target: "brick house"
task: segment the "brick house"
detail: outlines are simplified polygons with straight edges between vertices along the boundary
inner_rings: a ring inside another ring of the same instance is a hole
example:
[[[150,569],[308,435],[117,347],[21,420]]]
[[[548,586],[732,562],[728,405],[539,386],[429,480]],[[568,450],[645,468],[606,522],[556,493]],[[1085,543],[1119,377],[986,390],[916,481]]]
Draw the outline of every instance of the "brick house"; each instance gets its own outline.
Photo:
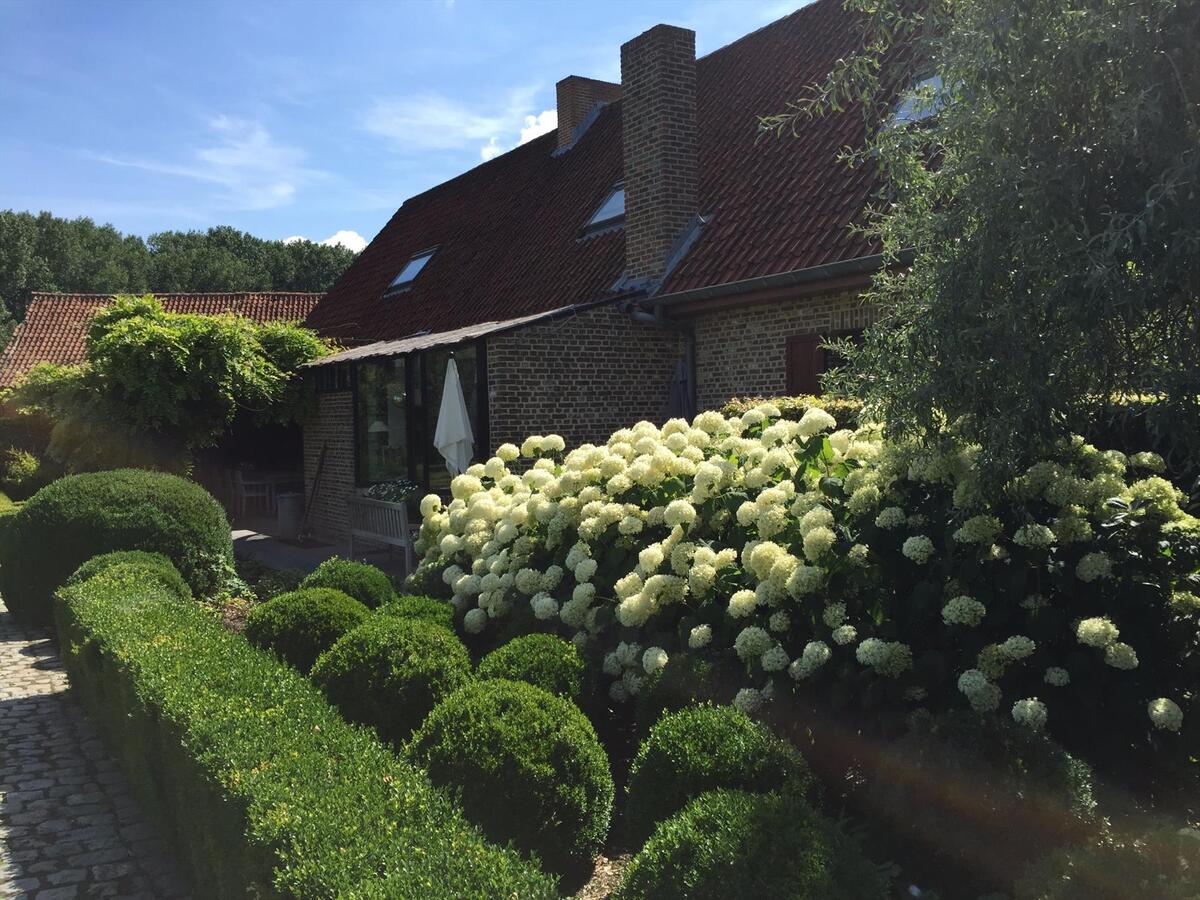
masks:
[[[455,356],[474,423],[477,456],[533,433],[559,432],[570,444],[602,440],[617,427],[666,415],[673,379],[686,372],[692,410],[713,409],[735,395],[811,392],[825,366],[822,338],[859,331],[872,315],[857,297],[880,262],[877,247],[849,228],[877,187],[874,173],[838,162],[838,150],[864,139],[858,111],[806,121],[795,138],[759,134],[757,116],[779,112],[862,42],[861,26],[836,0],[820,0],[697,60],[692,31],[658,24],[621,47],[621,85],[571,75],[557,84],[558,129],[406,201],[310,315],[307,323],[351,348],[312,365],[318,406],[304,430],[306,480],[313,531],[336,538],[345,532],[345,496],[366,484],[401,476],[443,490],[450,478],[431,443],[446,362]]]

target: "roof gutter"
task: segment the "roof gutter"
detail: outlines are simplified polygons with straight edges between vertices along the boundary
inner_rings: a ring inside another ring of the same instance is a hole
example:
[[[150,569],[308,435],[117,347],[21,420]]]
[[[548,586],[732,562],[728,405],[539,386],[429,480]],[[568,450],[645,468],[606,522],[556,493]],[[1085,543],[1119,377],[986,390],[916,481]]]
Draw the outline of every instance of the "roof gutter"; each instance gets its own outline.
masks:
[[[688,290],[675,293],[655,296],[651,302],[657,307],[665,307],[687,302],[712,299],[760,290],[795,286],[875,271],[889,263],[884,253],[867,256],[769,275]],[[901,251],[894,263],[900,265],[908,265],[913,257],[912,251]]]

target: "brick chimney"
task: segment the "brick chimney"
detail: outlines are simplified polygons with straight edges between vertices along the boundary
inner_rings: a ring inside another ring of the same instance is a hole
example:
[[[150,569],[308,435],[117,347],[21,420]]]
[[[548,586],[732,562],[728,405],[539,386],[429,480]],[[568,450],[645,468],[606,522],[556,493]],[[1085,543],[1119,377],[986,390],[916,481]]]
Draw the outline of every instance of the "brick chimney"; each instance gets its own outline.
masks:
[[[577,129],[589,115],[598,102],[608,103],[620,99],[622,85],[573,75],[558,81],[556,87],[558,121],[557,130],[557,144],[560,149],[569,146],[575,139]]]
[[[669,252],[697,215],[697,157],[695,33],[689,29],[659,24],[621,46],[626,274],[631,282],[653,281],[663,276]]]

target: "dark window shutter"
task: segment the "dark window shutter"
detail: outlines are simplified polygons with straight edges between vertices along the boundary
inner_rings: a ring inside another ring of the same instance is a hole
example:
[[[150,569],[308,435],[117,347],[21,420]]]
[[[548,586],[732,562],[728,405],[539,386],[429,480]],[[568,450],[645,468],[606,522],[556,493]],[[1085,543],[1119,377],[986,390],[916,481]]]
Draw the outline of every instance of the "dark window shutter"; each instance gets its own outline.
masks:
[[[825,371],[825,354],[820,345],[823,338],[817,335],[798,335],[787,338],[786,348],[787,387],[789,395],[812,394],[820,394],[820,377]]]

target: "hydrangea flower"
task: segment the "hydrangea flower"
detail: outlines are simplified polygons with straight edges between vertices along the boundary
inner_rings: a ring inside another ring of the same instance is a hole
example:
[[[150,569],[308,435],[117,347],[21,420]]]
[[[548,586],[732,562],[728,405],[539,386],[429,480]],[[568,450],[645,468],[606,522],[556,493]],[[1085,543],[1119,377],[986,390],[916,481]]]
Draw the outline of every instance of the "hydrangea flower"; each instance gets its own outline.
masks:
[[[1052,686],[1061,687],[1070,684],[1070,677],[1067,670],[1059,667],[1048,667],[1045,671],[1043,682]]]
[[[1166,468],[1164,460],[1159,454],[1146,451],[1136,453],[1129,457],[1129,463],[1132,467],[1156,473],[1162,473]]]
[[[1001,653],[1009,660],[1016,661],[1032,655],[1036,648],[1036,643],[1027,636],[1010,636],[1000,646]]]
[[[888,677],[897,677],[912,666],[912,657],[910,648],[902,642],[885,642],[876,638],[867,638],[856,649],[856,659],[864,665],[872,667],[878,674]]]
[[[1114,668],[1122,670],[1131,670],[1138,667],[1138,659],[1133,647],[1126,643],[1115,641],[1105,647],[1104,659],[1106,664]]]
[[[1036,698],[1027,698],[1014,702],[1011,712],[1014,721],[1034,730],[1041,730],[1045,725],[1048,718],[1048,712],[1045,704]]]
[[[644,653],[642,657],[642,665],[645,672],[649,675],[653,674],[663,668],[667,663],[669,658],[667,653],[662,647],[650,647]]]
[[[803,544],[805,556],[812,562],[816,562],[832,548],[836,540],[836,536],[830,528],[823,526],[819,526],[808,531],[803,540]]]
[[[531,607],[536,618],[540,620],[544,620],[552,618],[558,614],[559,606],[557,602],[552,597],[545,593],[539,593],[530,599]]]
[[[1151,701],[1147,707],[1148,715],[1156,728],[1178,732],[1182,726],[1183,718],[1183,713],[1181,709],[1175,702],[1168,698],[1162,697]]]
[[[760,660],[763,670],[769,672],[780,671],[788,667],[790,660],[788,655],[781,645],[777,644],[763,653]]]
[[[1039,524],[1029,524],[1018,529],[1014,535],[1013,542],[1018,545],[1030,549],[1045,549],[1052,545],[1054,538],[1054,533],[1049,527]]]
[[[757,626],[750,626],[741,630],[735,639],[734,648],[741,659],[747,659],[759,657],[775,643],[767,631]]]
[[[478,608],[470,609],[465,615],[463,624],[466,631],[471,634],[476,634],[482,632],[487,625],[488,617],[486,612],[482,609]]]
[[[843,625],[834,629],[831,636],[835,643],[842,645],[846,645],[854,642],[857,638],[857,631],[852,625]]]
[[[959,678],[957,684],[959,691],[965,695],[976,712],[989,712],[998,708],[1001,695],[1000,689],[985,676],[983,672],[976,669],[970,669],[962,673]]]
[[[939,611],[946,626],[980,628],[979,642],[948,649],[965,654],[982,644],[972,664],[981,681],[966,678],[964,694],[976,710],[998,709],[1001,678],[1035,650],[1029,638],[984,632],[994,616],[970,594],[976,575],[960,565],[1031,564],[1011,548],[1064,547],[1069,572],[1085,583],[1113,578],[1115,595],[1130,578],[1159,577],[1135,559],[1100,553],[1097,538],[1104,522],[1107,547],[1122,547],[1123,527],[1155,529],[1155,537],[1200,534],[1200,522],[1179,508],[1180,492],[1155,474],[1162,461],[1150,453],[1126,458],[1076,441],[1014,480],[1002,495],[988,496],[975,468],[976,448],[925,451],[903,441],[884,443],[879,425],[836,431],[832,418],[820,411],[807,413],[803,423],[784,420],[771,404],[760,404],[747,415],[729,418],[715,412],[618,429],[606,442],[567,449],[560,436],[532,436],[520,447],[509,443],[453,480],[448,503],[432,494],[421,500],[420,575],[444,580],[466,633],[478,633],[529,602],[529,609],[594,647],[619,697],[632,697],[662,648],[612,650],[616,622],[637,634],[672,635],[684,614],[711,620],[724,606],[741,631],[697,625],[683,636],[688,647],[745,650],[769,672],[807,678],[841,646],[854,647],[856,659],[884,678],[911,671],[913,649],[901,641],[860,640],[837,597],[853,597],[856,609],[890,573],[875,564],[895,546],[895,538],[867,526],[859,543],[851,543],[853,530],[873,519],[878,529],[901,529],[902,553],[920,566],[933,561],[951,518],[958,521],[944,559],[950,584]],[[1102,652],[1112,679],[1137,665],[1137,652],[1119,641],[1116,624],[1087,612],[1101,608],[1092,596],[1059,597],[1064,587],[1053,579],[1042,581],[1044,595],[1015,603],[1014,623],[1042,606],[1080,608],[1082,619],[1057,634],[1039,631],[1039,651],[1069,659],[1071,639]],[[798,464],[804,444],[827,432],[834,464],[816,474]],[[1171,598],[1171,615],[1197,617],[1200,598],[1179,590]],[[1140,511],[1126,524],[1112,524],[1105,502],[1116,496]],[[1048,525],[1024,525],[1006,545],[1003,522],[1034,514]],[[1042,679],[1055,688],[1072,684],[1065,670],[1050,666]],[[905,624],[883,609],[882,635]],[[929,686],[904,682],[904,696],[916,698]],[[841,489],[825,493],[820,478],[841,479]],[[925,646],[937,635],[898,633]],[[508,470],[524,450],[529,462],[520,472]],[[805,650],[790,661],[791,641]],[[760,699],[774,682],[771,678],[755,692]]]
[[[1104,552],[1089,552],[1082,557],[1076,567],[1076,575],[1082,581],[1090,583],[1099,579],[1111,577],[1112,569],[1111,559]]]
[[[743,618],[752,614],[757,606],[757,597],[754,591],[746,590],[739,590],[731,596],[728,606],[728,614],[734,618]]]
[[[983,620],[987,611],[985,605],[979,601],[965,595],[960,595],[947,602],[942,611],[942,617],[945,624],[950,625],[978,626]]]
[[[826,643],[819,641],[810,641],[805,647],[800,657],[791,663],[788,670],[793,679],[798,680],[808,677],[828,661],[832,655],[832,651]]]
[[[836,628],[842,625],[845,621],[847,611],[845,603],[831,603],[825,607],[822,616],[823,621],[829,628]]]
[[[695,522],[697,514],[694,506],[686,500],[677,499],[670,502],[667,506],[664,513],[664,520],[668,526],[673,528],[677,526],[689,527]]]
[[[1170,603],[1171,609],[1178,614],[1192,616],[1200,613],[1200,597],[1193,593],[1184,591],[1177,591],[1172,593]]]
[[[799,423],[799,433],[801,437],[807,439],[821,432],[833,430],[837,424],[835,419],[826,411],[817,407],[811,407],[802,416]]]
[[[737,693],[733,701],[733,705],[744,712],[750,714],[756,711],[762,706],[764,699],[761,692],[752,688],[742,688]]]
[[[636,666],[641,652],[641,645],[635,642],[626,642],[622,641],[618,645],[615,651],[617,659],[622,667],[626,668]]]
[[[1001,521],[993,515],[978,515],[968,519],[955,532],[953,536],[955,541],[962,543],[989,545],[995,541],[1002,531]]]
[[[1118,628],[1106,617],[1092,617],[1080,621],[1076,626],[1076,638],[1080,644],[1097,648],[1104,648],[1116,640],[1120,633]]]
[[[906,539],[901,547],[903,555],[918,564],[924,564],[933,556],[934,546],[931,540],[926,535],[916,535]]]

